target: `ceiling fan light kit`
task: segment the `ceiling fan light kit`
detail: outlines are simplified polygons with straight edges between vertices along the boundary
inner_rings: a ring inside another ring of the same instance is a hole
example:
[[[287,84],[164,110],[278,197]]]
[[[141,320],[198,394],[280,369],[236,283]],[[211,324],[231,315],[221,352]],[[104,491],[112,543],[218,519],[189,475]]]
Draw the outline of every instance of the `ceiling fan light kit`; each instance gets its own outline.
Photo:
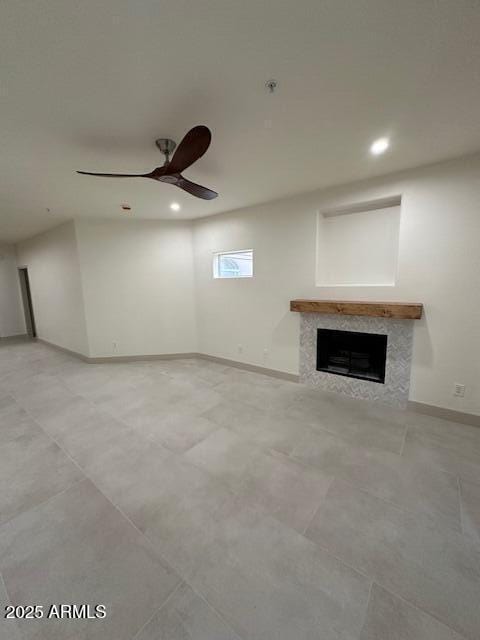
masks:
[[[199,125],[190,130],[184,137],[178,146],[172,139],[162,138],[156,140],[157,147],[165,156],[164,165],[155,169],[151,172],[146,174],[112,174],[77,171],[78,174],[114,178],[132,178],[137,177],[148,178],[176,186],[196,197],[207,200],[215,199],[219,195],[214,191],[190,181],[183,176],[182,172],[204,155],[211,143],[211,133],[207,126]]]

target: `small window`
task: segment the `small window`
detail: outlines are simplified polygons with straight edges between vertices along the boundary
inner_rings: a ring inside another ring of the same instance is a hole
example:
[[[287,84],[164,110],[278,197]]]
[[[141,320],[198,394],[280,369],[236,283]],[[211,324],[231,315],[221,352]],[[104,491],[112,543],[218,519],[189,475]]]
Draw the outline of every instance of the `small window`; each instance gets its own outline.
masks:
[[[213,259],[213,272],[214,278],[241,278],[253,276],[253,250],[242,250],[227,252],[215,253]]]

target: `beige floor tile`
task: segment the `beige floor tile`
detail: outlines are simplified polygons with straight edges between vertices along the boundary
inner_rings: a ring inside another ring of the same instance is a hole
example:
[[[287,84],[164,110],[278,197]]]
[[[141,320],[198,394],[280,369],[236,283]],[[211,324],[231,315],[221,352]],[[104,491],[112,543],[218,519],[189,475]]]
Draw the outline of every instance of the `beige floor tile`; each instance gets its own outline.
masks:
[[[193,578],[193,583],[232,626],[241,637],[250,640],[261,638],[267,640],[308,640],[315,638],[326,640],[354,640],[358,638],[365,613],[370,585],[369,580],[343,564],[278,521],[247,509],[237,510],[219,526],[211,548],[217,550],[216,555],[205,553],[208,558]]]
[[[447,528],[442,529],[430,518],[409,514],[341,481],[334,481],[305,535],[351,566],[371,577],[377,583],[428,613],[470,640],[476,640],[480,635],[480,617],[477,612],[480,599],[480,553],[461,535]]]
[[[406,435],[405,443],[402,455],[405,459],[412,461],[427,468],[434,468],[443,470],[458,476],[467,481],[471,481],[480,483],[480,453],[475,449],[464,448],[458,446],[453,449],[447,446],[438,439],[433,439],[426,436],[417,430],[409,429]]]
[[[404,412],[367,401],[356,400],[336,394],[322,392],[317,390],[307,392],[287,409],[286,413],[300,422],[310,427],[328,431],[334,434],[349,440],[352,444],[396,453],[400,453],[402,448],[406,429],[405,423],[406,419]]]
[[[480,585],[479,501],[480,431],[470,427],[322,392],[293,383],[197,359],[89,365],[40,343],[24,341],[10,345],[0,342],[0,511],[6,519],[0,527],[0,568],[14,602],[106,602],[111,613],[102,626],[79,624],[21,625],[25,640],[121,640],[164,638],[171,640],[370,640],[478,640]],[[1,639],[17,640],[15,627],[0,622]]]
[[[462,512],[462,522],[464,533],[479,545],[479,553],[480,551],[480,484],[470,483],[462,480],[460,483],[460,489]]]
[[[83,476],[77,467],[54,442],[33,423],[23,423],[22,432],[18,437],[2,442],[0,449],[0,524],[4,523],[22,512],[35,506],[79,481]]]
[[[462,640],[462,637],[439,621],[375,584],[374,583],[372,590],[368,608],[366,621],[359,640]]]
[[[167,602],[133,640],[240,640],[238,635],[227,625],[210,606],[187,585],[181,585]]]
[[[83,481],[35,509],[31,509],[0,528],[0,569],[13,604],[24,605],[33,603],[41,605],[47,610],[52,603],[105,604],[108,613],[104,620],[78,620],[65,622],[52,619],[24,620],[18,624],[27,640],[41,633],[52,640],[77,637],[119,640],[130,640],[146,621],[161,605],[180,582],[178,577],[145,542],[142,537],[101,494],[89,481]]]
[[[312,464],[325,473],[342,478],[356,486],[366,489],[375,495],[405,508],[438,517],[454,529],[461,530],[460,517],[460,507],[456,477],[440,470],[428,468],[392,453],[353,445],[348,441],[325,432],[316,431],[308,433],[292,452],[293,457],[305,463]]]
[[[233,400],[224,400],[202,415],[217,424],[234,432],[238,435],[262,447],[275,449],[285,453],[290,453],[301,437],[308,431],[308,427],[298,420],[288,416],[283,412],[273,409],[261,409]]]

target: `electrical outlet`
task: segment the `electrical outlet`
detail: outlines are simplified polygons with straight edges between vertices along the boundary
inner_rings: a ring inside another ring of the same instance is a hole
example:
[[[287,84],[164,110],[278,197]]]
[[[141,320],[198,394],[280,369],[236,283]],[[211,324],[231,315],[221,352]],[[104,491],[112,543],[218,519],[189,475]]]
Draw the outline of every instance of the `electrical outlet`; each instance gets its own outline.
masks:
[[[454,386],[454,390],[453,395],[459,397],[464,397],[465,395],[465,385],[463,384],[455,383]]]
[[[264,360],[267,360],[268,358],[269,352],[267,348],[264,348],[263,353]]]
[[[117,347],[118,343],[114,341],[112,344],[112,348],[113,352],[116,352],[117,351]]]
[[[238,343],[237,350],[239,354],[242,354],[243,352],[243,345],[239,344]]]

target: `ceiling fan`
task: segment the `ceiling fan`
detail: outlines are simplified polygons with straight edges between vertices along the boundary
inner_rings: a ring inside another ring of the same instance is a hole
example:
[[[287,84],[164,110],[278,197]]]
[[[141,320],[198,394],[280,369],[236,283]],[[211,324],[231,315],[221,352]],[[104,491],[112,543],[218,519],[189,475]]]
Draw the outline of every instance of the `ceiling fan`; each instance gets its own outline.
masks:
[[[165,162],[163,166],[155,168],[152,172],[144,174],[122,174],[96,173],[81,171],[77,171],[78,174],[115,178],[133,178],[137,177],[148,178],[176,186],[199,198],[210,200],[219,196],[216,192],[182,177],[181,172],[198,160],[207,150],[211,141],[211,133],[207,126],[199,125],[192,128],[184,137],[178,146],[172,139],[162,138],[156,140],[157,147],[165,156]],[[170,156],[176,148],[171,161]]]

